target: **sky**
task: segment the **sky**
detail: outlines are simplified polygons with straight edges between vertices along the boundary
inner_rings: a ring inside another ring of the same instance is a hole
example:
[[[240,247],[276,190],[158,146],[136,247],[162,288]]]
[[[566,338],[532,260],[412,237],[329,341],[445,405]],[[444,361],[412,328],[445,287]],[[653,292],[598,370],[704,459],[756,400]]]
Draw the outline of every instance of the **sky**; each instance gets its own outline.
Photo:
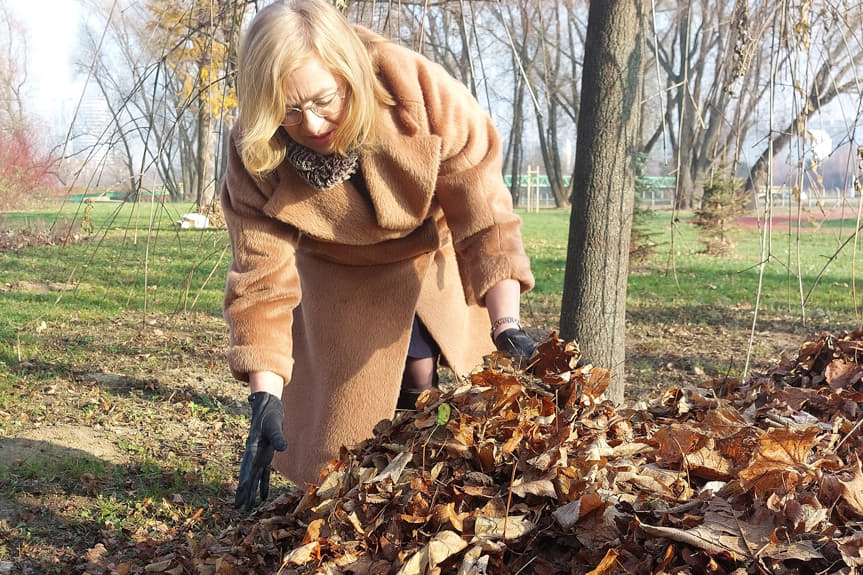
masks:
[[[64,122],[68,123],[71,111],[81,94],[83,83],[81,79],[76,79],[73,69],[74,53],[77,46],[77,36],[82,9],[77,0],[4,0],[7,8],[25,29],[28,52],[28,98],[25,104],[29,107],[28,112],[37,115],[51,126],[51,131],[62,131]]]

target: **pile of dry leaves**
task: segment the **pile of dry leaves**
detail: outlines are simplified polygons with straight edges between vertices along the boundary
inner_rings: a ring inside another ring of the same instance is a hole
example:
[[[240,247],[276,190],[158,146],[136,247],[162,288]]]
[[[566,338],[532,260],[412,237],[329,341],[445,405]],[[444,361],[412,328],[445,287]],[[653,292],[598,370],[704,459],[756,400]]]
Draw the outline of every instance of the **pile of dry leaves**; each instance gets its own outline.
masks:
[[[22,228],[9,226],[4,218],[0,218],[0,253],[17,251],[31,247],[59,245],[81,241],[82,237],[81,225],[79,221],[59,220],[50,225],[39,218]]]
[[[505,358],[492,356],[489,364],[462,385],[445,393],[434,391],[421,397],[416,410],[380,424],[374,438],[344,453],[321,473],[320,484],[300,493],[285,494],[227,532],[190,543],[188,556],[164,560],[164,572],[184,568],[203,574],[294,573],[419,574],[592,573],[852,573],[863,565],[863,474],[859,457],[863,367],[858,361],[863,331],[804,344],[795,361],[787,361],[745,382],[718,381],[700,389],[670,389],[659,403],[640,409],[617,409],[601,399],[609,378],[605,369],[575,366],[579,350],[553,336],[544,343],[531,376],[512,369]]]

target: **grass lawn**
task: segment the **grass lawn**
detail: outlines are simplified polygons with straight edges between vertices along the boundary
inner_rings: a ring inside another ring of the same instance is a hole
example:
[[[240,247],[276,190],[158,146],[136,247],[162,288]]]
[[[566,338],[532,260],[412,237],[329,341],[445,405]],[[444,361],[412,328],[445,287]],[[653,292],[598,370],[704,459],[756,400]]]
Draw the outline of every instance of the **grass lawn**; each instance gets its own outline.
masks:
[[[174,223],[189,206],[132,204],[94,203],[85,215],[82,204],[35,212],[0,215],[0,230],[7,245],[37,235],[48,245],[0,250],[1,299],[0,327],[0,560],[46,573],[62,573],[101,541],[125,542],[139,554],[188,528],[218,530],[237,517],[230,503],[248,418],[244,386],[231,379],[224,360],[226,329],[221,318],[222,288],[231,250],[224,230],[179,229]],[[771,364],[783,353],[793,354],[813,332],[855,330],[859,325],[857,284],[863,257],[848,238],[854,222],[776,229],[766,239],[757,228],[742,226],[732,231],[733,246],[722,258],[705,254],[705,244],[690,216],[652,213],[639,225],[652,244],[649,254],[631,265],[627,309],[627,393],[631,400],[646,399],[672,386],[697,385],[707,378],[740,377],[748,354],[755,370]],[[557,329],[569,224],[569,212],[523,213],[525,243],[537,280],[536,289],[523,299],[523,321],[538,334]]]

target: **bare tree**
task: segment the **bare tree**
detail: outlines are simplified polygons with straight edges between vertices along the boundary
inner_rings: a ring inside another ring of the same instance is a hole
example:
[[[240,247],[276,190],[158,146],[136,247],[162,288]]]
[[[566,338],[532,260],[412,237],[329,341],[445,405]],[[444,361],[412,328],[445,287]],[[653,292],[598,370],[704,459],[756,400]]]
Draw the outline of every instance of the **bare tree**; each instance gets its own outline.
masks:
[[[624,397],[625,319],[630,232],[632,221],[635,184],[635,164],[640,146],[639,135],[643,49],[643,22],[640,2],[636,0],[616,0],[612,2],[594,2],[590,4],[585,51],[569,238],[560,320],[561,334],[565,339],[578,341],[587,357],[597,365],[611,367],[610,399],[619,403]]]
[[[663,88],[663,114],[645,115],[646,142],[643,151],[649,155],[660,142],[671,145],[672,171],[677,177],[676,206],[682,209],[694,204],[706,174],[720,164],[733,165],[737,160],[748,131],[752,127],[751,114],[762,94],[749,88],[759,69],[749,66],[755,48],[764,48],[752,37],[762,35],[768,7],[766,2],[753,8],[747,0],[712,2],[705,0],[694,0],[686,3],[659,3],[654,19],[656,33],[653,37],[651,56],[655,58],[662,75],[658,82]],[[657,81],[653,72],[657,66],[652,62],[645,67],[649,85],[655,86]]]
[[[23,91],[27,81],[27,37],[23,30],[21,25],[10,12],[5,0],[0,0],[0,16],[3,28],[0,32],[0,92],[0,125],[5,130],[23,125],[25,120],[25,111]]]
[[[86,32],[88,58],[81,65],[99,91],[112,119],[111,128],[102,134],[101,141],[122,150],[130,184],[128,191],[132,198],[141,190],[144,173],[154,172],[174,200],[193,200],[201,207],[212,205],[220,163],[225,159],[217,150],[224,140],[217,135],[228,133],[236,104],[232,82],[240,23],[248,3],[240,0],[226,0],[216,3],[187,1],[182,3],[155,1],[142,5],[136,4],[121,10],[103,8],[106,24],[104,29],[91,29]],[[101,41],[106,34],[110,42]]]
[[[862,23],[860,10],[841,10],[831,2],[803,0],[778,4],[769,0],[725,0],[718,3],[705,0],[694,0],[684,3],[658,1],[649,57],[657,59],[646,66],[646,92],[652,113],[644,115],[645,153],[655,155],[659,146],[670,145],[671,155],[665,154],[669,172],[677,176],[676,207],[685,208],[697,205],[703,184],[717,168],[733,175],[746,166],[746,152],[757,141],[769,142],[752,167],[747,186],[749,193],[765,175],[771,148],[775,152],[797,136],[804,136],[800,129],[818,110],[840,95],[852,91],[860,67],[856,35]],[[773,115],[780,129],[767,127],[757,119]],[[782,105],[782,101],[796,100],[795,106]]]
[[[746,181],[745,190],[751,194],[761,185],[765,184],[770,164],[774,157],[797,138],[802,139],[806,148],[808,124],[811,118],[841,95],[859,93],[862,68],[859,56],[861,45],[860,31],[863,26],[863,13],[859,6],[853,10],[843,10],[829,2],[802,2],[787,6],[785,10],[774,13],[774,28],[778,42],[788,48],[783,57],[776,59],[773,74],[774,81],[770,83],[771,97],[775,98],[778,91],[775,84],[787,81],[791,88],[789,98],[794,104],[778,111],[779,116],[784,111],[785,123],[777,122],[779,129],[773,127],[761,154],[753,164]],[[805,151],[799,159],[804,162]]]
[[[506,144],[505,165],[512,178],[512,195],[517,201],[519,190],[519,175],[525,171],[524,160],[530,153],[524,150],[530,140],[536,140],[538,152],[557,205],[566,206],[569,199],[568,183],[570,166],[564,164],[562,147],[574,137],[578,100],[577,81],[583,44],[585,7],[582,3],[524,2],[513,0],[486,2],[455,0],[433,3],[419,1],[392,3],[354,0],[347,5],[347,17],[409,45],[441,64],[473,90],[478,99],[487,101],[491,112],[505,111],[500,127]],[[535,126],[528,126],[528,118],[532,118]]]
[[[514,113],[519,120],[526,112],[523,106],[530,105],[535,123],[538,146],[556,205],[561,208],[568,204],[570,190],[566,182],[569,167],[564,165],[562,146],[574,136],[579,101],[578,88],[580,57],[584,41],[584,25],[579,3],[539,3],[503,2],[498,13],[499,25],[489,33],[497,36],[502,44],[512,51],[513,59],[515,95],[514,100],[519,106]],[[513,144],[514,159],[521,159],[520,147],[527,134],[523,132],[513,132],[512,137],[520,142]],[[512,171],[523,171],[522,165],[513,164]]]

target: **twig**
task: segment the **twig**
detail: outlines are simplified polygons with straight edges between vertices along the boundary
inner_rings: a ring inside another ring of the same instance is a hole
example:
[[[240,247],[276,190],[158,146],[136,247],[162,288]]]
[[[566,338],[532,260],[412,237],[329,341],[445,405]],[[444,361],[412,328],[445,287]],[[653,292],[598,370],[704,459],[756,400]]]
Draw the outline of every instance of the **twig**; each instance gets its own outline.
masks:
[[[860,419],[855,425],[839,442],[835,447],[835,451],[837,451],[845,441],[863,425],[863,419]]]
[[[655,526],[638,522],[637,527],[649,536],[662,537],[683,543],[691,545],[709,552],[717,554],[734,552],[732,549],[712,543],[690,533],[674,528]]]
[[[508,490],[508,494],[505,512],[502,537],[502,541],[506,542],[506,535],[507,525],[511,501],[513,487],[518,461],[517,457],[514,462],[512,471],[511,478]]]

